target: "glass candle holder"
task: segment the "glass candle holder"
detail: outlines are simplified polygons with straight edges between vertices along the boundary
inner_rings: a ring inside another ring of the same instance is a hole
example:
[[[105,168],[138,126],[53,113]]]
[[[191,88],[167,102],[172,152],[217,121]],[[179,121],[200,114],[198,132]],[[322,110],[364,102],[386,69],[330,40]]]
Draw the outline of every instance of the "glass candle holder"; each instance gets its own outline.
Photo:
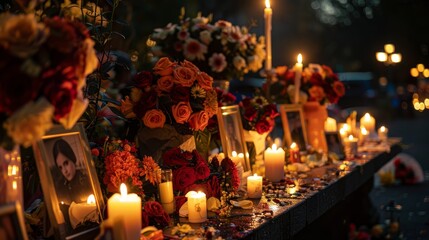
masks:
[[[173,190],[173,174],[171,169],[167,169],[163,170],[159,170],[161,171],[160,176],[160,181],[158,187],[160,200],[161,204],[166,212],[169,214],[171,214],[175,212],[175,204]]]

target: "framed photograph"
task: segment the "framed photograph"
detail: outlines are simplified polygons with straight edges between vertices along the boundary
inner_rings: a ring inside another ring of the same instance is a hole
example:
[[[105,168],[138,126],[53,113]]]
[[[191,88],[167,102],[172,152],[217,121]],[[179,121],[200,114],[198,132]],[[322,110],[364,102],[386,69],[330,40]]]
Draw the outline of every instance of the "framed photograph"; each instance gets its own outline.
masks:
[[[326,132],[325,135],[327,143],[328,151],[331,152],[336,153],[340,160],[345,159],[345,154],[344,147],[341,140],[340,134],[337,132]]]
[[[102,221],[102,214],[105,207],[104,202],[90,150],[82,124],[78,124],[71,129],[67,130],[60,126],[56,126],[50,131],[38,142],[33,147],[44,196],[50,220],[57,238],[66,239],[87,239],[86,236],[98,233],[99,225]]]
[[[218,109],[218,113],[217,115],[222,146],[223,152],[235,162],[239,161],[242,165],[245,172],[251,172],[250,162],[246,145],[244,138],[240,112],[238,104],[231,106],[223,106]]]
[[[298,104],[283,104],[278,106],[279,107],[284,133],[284,141],[287,145],[285,146],[288,147],[294,142],[296,143],[301,151],[306,149],[307,143],[307,137],[305,124],[303,111],[302,109],[302,105]]]
[[[18,201],[14,203],[7,204],[0,206],[0,239],[5,240],[11,240],[20,239],[27,240],[28,238],[24,222],[23,211]]]

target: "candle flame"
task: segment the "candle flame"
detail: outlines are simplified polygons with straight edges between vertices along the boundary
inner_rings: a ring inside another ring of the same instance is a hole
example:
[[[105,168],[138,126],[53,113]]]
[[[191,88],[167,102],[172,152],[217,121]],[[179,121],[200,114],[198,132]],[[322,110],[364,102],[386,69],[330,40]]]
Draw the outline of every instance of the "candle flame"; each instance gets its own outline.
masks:
[[[368,133],[367,129],[365,127],[361,127],[361,132],[363,135],[367,135]]]
[[[297,144],[294,142],[292,142],[292,144],[290,146],[291,149],[293,149],[297,148]]]
[[[365,120],[370,120],[371,116],[369,113],[366,113],[364,116]]]
[[[300,52],[297,57],[297,62],[301,64],[303,59],[302,56],[302,55]]]
[[[349,135],[348,139],[351,140],[353,140],[354,136],[353,138],[353,135]]]
[[[96,202],[95,203],[95,198],[94,194],[90,194],[87,199],[87,204],[95,204]]]
[[[256,172],[253,176],[256,177],[258,176]]]
[[[127,188],[125,184],[123,183],[121,183],[120,188],[121,197],[122,196],[127,196]]]
[[[272,145],[272,150],[276,151],[277,149],[277,145],[275,144]]]
[[[265,4],[266,8],[270,8],[270,1],[269,0],[265,0]]]
[[[232,157],[237,157],[237,152],[236,151],[232,151],[231,155],[232,153]]]
[[[380,129],[381,132],[385,132],[386,130],[385,126],[381,126]]]
[[[238,156],[240,158],[244,158],[244,154],[243,153],[239,153]]]

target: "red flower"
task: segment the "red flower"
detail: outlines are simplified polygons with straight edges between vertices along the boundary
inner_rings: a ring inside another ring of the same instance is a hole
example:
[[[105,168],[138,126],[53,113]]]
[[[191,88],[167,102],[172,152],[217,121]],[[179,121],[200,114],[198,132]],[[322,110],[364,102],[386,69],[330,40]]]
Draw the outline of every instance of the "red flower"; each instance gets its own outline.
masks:
[[[197,180],[203,180],[209,177],[210,175],[210,170],[205,160],[199,160],[198,159],[197,164],[195,167],[196,176]]]
[[[216,176],[212,176],[208,181],[207,184],[208,188],[208,192],[210,192],[210,196],[213,197],[217,198],[219,199],[221,194],[221,190],[219,181],[217,177]]]
[[[266,119],[263,119],[261,120],[255,124],[255,130],[260,134],[262,134],[266,132],[270,131],[273,125],[271,122]]]
[[[134,111],[137,117],[141,119],[145,114],[148,110],[155,108],[157,99],[157,92],[153,90],[151,90],[151,91],[143,93],[139,102],[133,107],[133,111]]]
[[[162,216],[165,211],[164,210],[162,206],[159,202],[153,201],[147,201],[144,206],[144,210],[147,214],[149,217],[158,216]]]
[[[179,212],[180,209],[183,204],[187,201],[187,197],[183,196],[177,196],[175,197],[176,207],[176,212]]]
[[[279,114],[277,110],[277,106],[274,104],[268,104],[263,107],[264,115],[264,116],[268,117],[272,119],[278,116]]]
[[[171,149],[164,153],[162,157],[164,165],[170,167],[181,166],[185,166],[189,164],[190,164],[190,160],[192,160],[192,153],[186,151],[184,152],[179,148],[176,147]]]
[[[258,112],[256,108],[252,107],[248,107],[246,108],[245,109],[244,114],[244,118],[249,121],[252,121],[256,119],[257,115]]]
[[[182,102],[189,102],[190,94],[190,88],[177,85],[175,85],[172,90],[170,94],[172,101],[177,104],[177,103]]]
[[[194,183],[196,180],[195,172],[194,168],[190,167],[184,166],[180,168],[173,171],[173,182],[174,190],[181,191],[183,192],[185,189],[187,187]]]
[[[151,72],[147,71],[142,71],[138,73],[133,77],[134,86],[145,91],[149,90],[150,86],[151,87],[153,79],[153,76]]]
[[[234,190],[237,190],[240,184],[240,177],[239,177],[237,168],[236,168],[234,163],[230,158],[226,158],[222,160],[221,165],[221,166],[225,173],[229,173],[229,174],[231,177],[231,184]]]

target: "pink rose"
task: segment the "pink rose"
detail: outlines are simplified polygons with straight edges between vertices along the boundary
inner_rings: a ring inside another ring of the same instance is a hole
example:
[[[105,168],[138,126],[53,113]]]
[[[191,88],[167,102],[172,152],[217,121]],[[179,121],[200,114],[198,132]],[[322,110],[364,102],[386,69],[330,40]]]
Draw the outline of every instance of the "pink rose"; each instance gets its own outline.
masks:
[[[174,79],[175,83],[179,84],[185,87],[191,87],[196,79],[196,75],[197,75],[195,70],[190,68],[182,67],[178,67],[173,70]]]
[[[156,109],[152,109],[152,110],[147,111],[143,118],[143,121],[144,125],[150,128],[161,128],[164,126],[166,119],[165,115],[164,114],[161,110]]]
[[[199,111],[201,112],[194,113],[191,115],[188,121],[190,128],[196,131],[201,130],[201,131],[204,130],[207,125],[208,125],[209,117],[208,113],[204,111]]]
[[[190,106],[189,102],[180,102],[177,104],[172,106],[172,112],[173,116],[177,123],[184,124],[189,118],[192,112],[191,106]]]
[[[173,77],[169,75],[167,76],[163,76],[159,79],[158,80],[157,85],[159,90],[165,92],[169,93],[173,87],[174,83],[173,82]]]
[[[203,89],[208,90],[212,89],[213,79],[213,78],[206,73],[205,72],[201,72],[197,74],[197,81],[198,83]]]
[[[162,57],[164,58],[159,59],[153,69],[155,74],[162,76],[172,75],[174,68],[176,65],[176,63],[170,61],[167,57]]]

